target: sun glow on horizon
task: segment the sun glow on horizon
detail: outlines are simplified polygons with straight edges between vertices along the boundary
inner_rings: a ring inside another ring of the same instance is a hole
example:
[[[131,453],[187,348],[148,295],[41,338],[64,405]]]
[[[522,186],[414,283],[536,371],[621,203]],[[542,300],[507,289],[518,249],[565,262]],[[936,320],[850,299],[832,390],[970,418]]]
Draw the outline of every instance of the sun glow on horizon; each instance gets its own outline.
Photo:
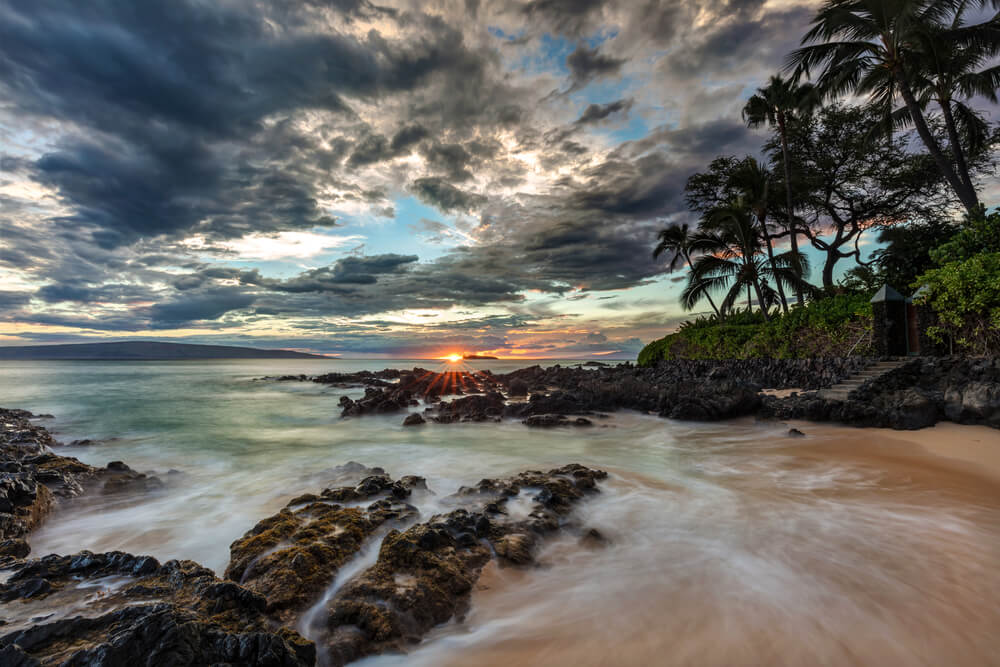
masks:
[[[456,363],[462,361],[464,357],[460,354],[455,353],[451,353],[440,358],[451,363]]]

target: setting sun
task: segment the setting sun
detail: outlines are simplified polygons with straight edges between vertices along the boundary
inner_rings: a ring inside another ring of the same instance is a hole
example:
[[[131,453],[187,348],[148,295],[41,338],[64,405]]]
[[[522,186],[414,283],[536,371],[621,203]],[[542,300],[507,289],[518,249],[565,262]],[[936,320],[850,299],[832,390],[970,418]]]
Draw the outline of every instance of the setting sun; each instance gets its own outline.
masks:
[[[456,353],[452,353],[441,358],[449,362],[454,363],[458,362],[463,360],[463,356]]]

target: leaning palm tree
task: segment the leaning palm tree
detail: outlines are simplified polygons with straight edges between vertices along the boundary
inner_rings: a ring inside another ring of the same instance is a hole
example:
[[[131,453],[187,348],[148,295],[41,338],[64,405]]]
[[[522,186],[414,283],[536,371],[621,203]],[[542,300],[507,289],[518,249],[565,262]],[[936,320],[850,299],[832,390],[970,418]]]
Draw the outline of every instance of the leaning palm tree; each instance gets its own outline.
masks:
[[[674,252],[669,267],[670,272],[674,271],[682,260],[686,263],[689,270],[693,270],[693,265],[691,255],[708,246],[701,237],[689,231],[689,225],[685,223],[665,228],[659,231],[658,236],[659,241],[653,251],[653,257],[657,258],[664,252]],[[722,320],[722,314],[707,290],[704,294],[710,304],[718,319]]]
[[[807,83],[800,84],[794,80],[775,75],[770,78],[767,86],[758,89],[756,94],[750,97],[742,112],[744,120],[750,128],[765,125],[778,128],[781,143],[786,195],[786,211],[793,255],[799,258],[797,235],[794,226],[794,211],[791,186],[791,173],[787,137],[788,122],[801,115],[809,113],[819,100],[814,87]],[[802,291],[796,293],[798,305],[803,303]]]
[[[894,98],[900,97],[918,134],[943,175],[966,209],[972,214],[980,209],[976,191],[963,182],[930,129],[914,87],[915,73],[918,68],[920,35],[931,26],[945,23],[965,4],[965,0],[826,0],[813,20],[812,27],[802,39],[803,47],[790,54],[788,66],[809,75],[811,70],[819,68],[818,87],[825,96],[852,94],[867,96],[881,108],[891,109]],[[975,48],[988,38],[989,29],[975,25],[952,37],[955,48]]]
[[[997,90],[1000,85],[1000,65],[991,64],[1000,50],[1000,24],[996,20],[977,26],[967,26],[963,24],[964,6],[954,12],[950,26],[930,25],[917,34],[913,83],[921,108],[932,102],[940,108],[957,174],[966,188],[975,193],[969,165],[970,159],[981,152],[988,142],[989,128],[981,115],[967,104],[967,100],[980,95],[994,104],[998,103]],[[969,30],[976,30],[983,35],[973,46],[963,45],[960,38]],[[908,124],[912,121],[908,109],[904,107],[894,113],[896,125]]]

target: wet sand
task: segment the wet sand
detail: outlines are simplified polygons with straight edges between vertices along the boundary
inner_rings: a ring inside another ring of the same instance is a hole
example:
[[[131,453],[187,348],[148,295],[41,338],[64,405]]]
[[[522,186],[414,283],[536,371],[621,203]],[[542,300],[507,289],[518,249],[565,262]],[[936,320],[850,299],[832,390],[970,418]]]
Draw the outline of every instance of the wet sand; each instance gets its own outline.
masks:
[[[807,433],[805,438],[777,438],[755,449],[752,459],[742,454],[714,457],[702,471],[723,493],[706,503],[706,489],[656,484],[633,473],[616,472],[604,506],[596,504],[582,519],[612,537],[611,546],[592,550],[567,537],[544,551],[541,569],[487,567],[474,594],[467,620],[438,630],[433,639],[398,663],[382,659],[377,664],[450,665],[842,665],[1000,665],[1000,472],[1000,430],[947,424],[915,432],[854,428],[799,422],[787,424]],[[636,497],[649,497],[648,509],[660,516],[636,516]],[[616,498],[632,498],[621,514],[606,506]]]
[[[840,446],[846,448],[845,455],[855,454],[862,455],[864,451],[878,452],[890,458],[909,459],[925,462],[927,466],[963,470],[974,475],[987,477],[1000,482],[1000,430],[984,426],[962,425],[949,422],[941,422],[932,427],[911,431],[904,431],[882,428],[867,428],[863,429],[802,421],[792,421],[787,424],[804,432],[809,438],[827,440],[831,446]]]

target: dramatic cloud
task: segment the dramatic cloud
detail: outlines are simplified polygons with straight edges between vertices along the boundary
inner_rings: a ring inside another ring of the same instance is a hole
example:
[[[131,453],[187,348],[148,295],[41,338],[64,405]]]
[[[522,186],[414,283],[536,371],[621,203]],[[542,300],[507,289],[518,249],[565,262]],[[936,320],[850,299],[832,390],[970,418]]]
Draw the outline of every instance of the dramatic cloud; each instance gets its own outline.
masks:
[[[738,113],[748,94],[778,68],[807,25],[814,0],[434,0],[278,0],[270,2],[7,0],[0,9],[0,333],[2,342],[75,340],[98,335],[159,336],[185,340],[309,348],[343,354],[421,356],[445,349],[525,356],[626,356],[685,317],[676,304],[677,282],[651,254],[657,229],[688,218],[682,195],[685,180],[716,156],[759,152],[762,134],[747,131]]]

